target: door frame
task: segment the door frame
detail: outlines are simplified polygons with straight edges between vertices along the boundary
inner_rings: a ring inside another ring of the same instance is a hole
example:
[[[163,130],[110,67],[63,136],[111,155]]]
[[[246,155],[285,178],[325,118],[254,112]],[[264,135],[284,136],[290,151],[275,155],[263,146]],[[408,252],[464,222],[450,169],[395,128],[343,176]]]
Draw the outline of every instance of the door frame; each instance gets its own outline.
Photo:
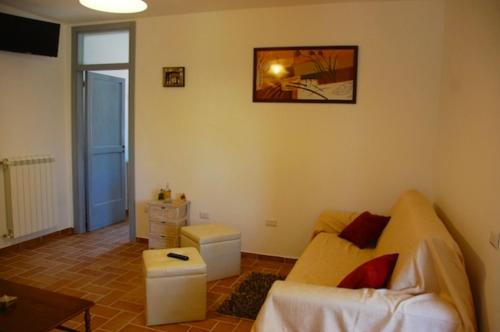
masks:
[[[121,22],[119,23],[78,26],[72,27],[71,83],[72,132],[72,158],[73,180],[73,205],[74,229],[76,233],[82,233],[87,231],[86,219],[87,211],[86,201],[85,166],[86,140],[85,111],[81,101],[83,97],[82,81],[83,71],[127,69],[129,73],[128,128],[128,156],[127,179],[127,198],[129,229],[129,237],[131,242],[136,240],[135,182],[135,134],[134,130],[135,116],[135,22]],[[128,63],[84,65],[79,63],[81,48],[78,35],[84,32],[104,32],[118,30],[129,30],[129,59]]]

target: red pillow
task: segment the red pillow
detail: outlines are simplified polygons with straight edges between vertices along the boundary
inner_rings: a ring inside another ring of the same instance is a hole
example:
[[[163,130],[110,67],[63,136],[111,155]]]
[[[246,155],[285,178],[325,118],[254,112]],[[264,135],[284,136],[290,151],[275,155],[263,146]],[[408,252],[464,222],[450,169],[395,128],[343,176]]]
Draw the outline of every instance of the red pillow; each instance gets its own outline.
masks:
[[[391,276],[399,255],[400,254],[389,254],[375,258],[361,265],[349,274],[339,283],[337,287],[354,289],[365,288],[373,288],[377,289],[381,288],[385,288]]]
[[[366,211],[361,214],[346,227],[342,231],[338,236],[351,242],[362,249],[368,247],[375,247],[378,239],[390,219],[390,217],[375,215],[367,211]]]

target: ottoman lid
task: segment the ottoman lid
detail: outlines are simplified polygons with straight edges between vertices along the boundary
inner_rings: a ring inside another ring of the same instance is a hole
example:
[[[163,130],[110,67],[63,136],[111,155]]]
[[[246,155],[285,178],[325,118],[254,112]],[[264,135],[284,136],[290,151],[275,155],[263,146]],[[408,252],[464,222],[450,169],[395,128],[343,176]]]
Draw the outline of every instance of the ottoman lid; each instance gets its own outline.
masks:
[[[151,250],[147,250],[143,251],[143,259],[144,269],[146,277],[154,277],[183,276],[189,275],[202,274],[206,273],[206,265],[196,248],[190,247],[183,248],[175,248]],[[185,261],[165,256],[171,252],[172,252],[188,256],[189,260]]]
[[[181,234],[200,244],[206,244],[210,243],[217,242],[240,239],[241,235],[240,231],[221,224],[204,224],[198,225],[186,226],[181,228]]]

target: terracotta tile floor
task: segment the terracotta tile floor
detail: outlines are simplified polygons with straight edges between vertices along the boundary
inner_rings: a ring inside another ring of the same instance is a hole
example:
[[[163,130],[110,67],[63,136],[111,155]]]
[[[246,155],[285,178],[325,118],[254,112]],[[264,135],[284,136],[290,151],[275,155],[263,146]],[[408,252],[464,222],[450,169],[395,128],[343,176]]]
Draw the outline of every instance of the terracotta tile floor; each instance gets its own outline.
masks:
[[[253,321],[218,314],[214,311],[228,296],[233,290],[251,271],[287,274],[293,266],[292,262],[259,258],[254,255],[245,255],[242,260],[242,274],[237,277],[208,282],[208,305],[207,319],[202,321],[146,327],[144,321],[144,308],[145,296],[142,273],[142,251],[147,248],[146,243],[128,243],[128,224],[122,223],[95,232],[52,239],[28,247],[0,250],[0,278],[91,300],[97,303],[92,309],[92,331],[121,331],[125,332],[148,331],[188,331],[192,332],[203,331],[250,331]],[[83,318],[81,314],[64,325],[79,330],[83,330]]]

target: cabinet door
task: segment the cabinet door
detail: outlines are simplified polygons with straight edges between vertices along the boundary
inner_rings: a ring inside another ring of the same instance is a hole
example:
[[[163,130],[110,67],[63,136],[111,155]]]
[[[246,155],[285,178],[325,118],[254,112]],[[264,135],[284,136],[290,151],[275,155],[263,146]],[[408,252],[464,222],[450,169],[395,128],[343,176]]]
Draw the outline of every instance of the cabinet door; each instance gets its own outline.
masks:
[[[164,235],[150,234],[149,241],[149,248],[154,249],[171,248],[175,248],[179,247],[179,241],[178,237],[169,237]]]
[[[174,207],[176,206],[158,205],[151,205],[149,209],[149,216],[150,220],[157,221],[172,221],[182,219],[187,217],[188,206],[186,203],[185,205]]]

